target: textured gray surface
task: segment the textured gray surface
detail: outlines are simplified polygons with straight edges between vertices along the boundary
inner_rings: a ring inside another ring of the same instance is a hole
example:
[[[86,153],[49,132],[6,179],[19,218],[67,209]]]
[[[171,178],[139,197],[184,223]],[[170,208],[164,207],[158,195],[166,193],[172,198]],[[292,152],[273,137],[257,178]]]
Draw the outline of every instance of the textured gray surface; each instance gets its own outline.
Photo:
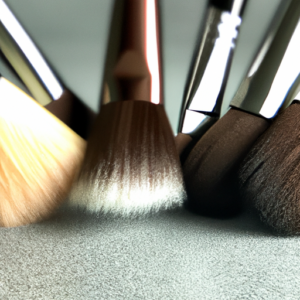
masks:
[[[296,238],[281,238],[273,236],[252,214],[244,214],[231,220],[215,220],[197,216],[181,209],[138,220],[127,220],[90,216],[77,212],[65,210],[49,221],[25,227],[0,230],[0,299],[152,299],[299,299],[300,240]]]

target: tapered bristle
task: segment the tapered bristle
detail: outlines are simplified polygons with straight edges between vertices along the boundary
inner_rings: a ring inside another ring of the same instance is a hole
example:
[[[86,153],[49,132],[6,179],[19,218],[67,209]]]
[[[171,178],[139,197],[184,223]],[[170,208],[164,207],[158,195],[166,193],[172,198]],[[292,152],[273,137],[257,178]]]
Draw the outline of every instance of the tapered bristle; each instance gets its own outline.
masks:
[[[243,162],[240,169],[239,176],[244,197],[250,201],[260,213],[263,220],[279,232],[287,234],[300,234],[300,182],[299,178],[300,166],[300,103],[294,103],[276,118],[274,122],[259,140],[251,150]]]
[[[163,106],[154,104],[144,101],[124,101],[103,105],[88,143],[86,156],[79,179],[71,194],[71,203],[76,206],[83,207],[92,212],[108,212],[119,215],[136,215],[180,205],[184,199],[185,195],[179,161],[172,132],[166,115]]]
[[[86,142],[36,102],[3,78],[1,78],[0,83],[1,98],[0,103],[0,191],[1,198],[0,205],[0,226],[19,226],[39,221],[49,216],[59,205],[65,199],[78,172],[83,159]]]
[[[225,116],[212,126],[198,142],[189,155],[183,166],[183,173],[190,206],[201,213],[216,216],[225,216],[234,214],[240,209],[240,200],[238,190],[238,186],[237,167],[259,135],[267,128],[268,122],[262,118],[234,109],[230,109]]]

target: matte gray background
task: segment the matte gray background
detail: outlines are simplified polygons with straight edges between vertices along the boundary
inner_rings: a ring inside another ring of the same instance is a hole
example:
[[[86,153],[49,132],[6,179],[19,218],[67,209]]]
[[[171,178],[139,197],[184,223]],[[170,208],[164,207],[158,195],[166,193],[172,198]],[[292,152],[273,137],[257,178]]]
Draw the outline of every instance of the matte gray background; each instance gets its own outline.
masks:
[[[191,214],[182,208],[135,220],[112,219],[108,216],[91,216],[65,208],[49,221],[13,229],[0,229],[0,300],[55,299],[65,300],[78,299],[192,299],[281,299],[300,299],[300,239],[278,237],[262,224],[255,213],[248,211],[237,217],[227,220],[211,219]],[[96,111],[98,102],[111,4],[112,0],[9,0],[8,2],[66,83],[71,88]],[[204,7],[204,0],[161,0],[163,11],[163,44],[165,91],[167,110],[174,129],[177,125],[179,108],[188,69]],[[226,93],[224,111],[242,78],[280,0],[249,0]]]

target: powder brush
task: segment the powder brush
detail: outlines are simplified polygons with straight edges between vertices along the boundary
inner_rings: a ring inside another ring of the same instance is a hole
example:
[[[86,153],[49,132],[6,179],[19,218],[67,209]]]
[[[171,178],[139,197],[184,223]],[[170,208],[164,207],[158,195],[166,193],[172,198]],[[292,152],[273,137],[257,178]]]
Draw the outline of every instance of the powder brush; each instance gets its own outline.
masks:
[[[296,27],[299,19],[300,11],[299,1],[292,0],[278,26],[272,26],[250,69],[231,102],[229,111],[218,122],[214,124],[198,142],[189,155],[183,167],[183,171],[189,200],[188,205],[199,212],[213,216],[228,216],[237,213],[241,207],[241,196],[239,192],[237,170],[240,163],[260,135],[268,128],[270,121],[276,114],[283,104],[284,100],[298,73],[298,69],[294,70],[295,64],[288,59],[287,50],[296,46],[289,45],[290,41],[295,45],[295,38],[290,38],[297,33]],[[285,84],[279,81],[281,77],[286,78]],[[295,71],[289,73],[288,68]],[[279,88],[275,94],[276,87]],[[291,76],[286,76],[286,72]]]
[[[1,197],[0,206],[0,226],[13,227],[27,224],[39,221],[50,216],[66,197],[82,163],[86,142],[68,127],[34,100],[13,84],[2,76],[0,76],[0,193]]]
[[[87,137],[92,123],[95,117],[94,112],[90,109],[68,89],[64,86],[34,43],[12,12],[3,0],[0,0],[0,49],[4,56],[35,99],[57,117],[69,126],[69,127],[85,139]]]
[[[277,116],[272,124],[258,140],[252,148],[242,163],[239,170],[240,188],[246,201],[257,209],[264,222],[272,227],[279,233],[290,235],[300,234],[300,202],[299,204],[300,187],[299,183],[300,153],[299,149],[300,141],[299,135],[300,129],[300,93],[295,98],[292,104]],[[290,93],[299,90],[300,76],[298,76],[298,80],[295,81],[295,86]],[[293,57],[295,64],[298,59],[298,50]],[[298,40],[298,49],[300,49],[300,37]]]
[[[71,204],[85,209],[91,212],[107,212],[119,215],[134,215],[147,213],[180,205],[185,198],[185,194],[179,160],[175,145],[174,138],[168,119],[163,106],[163,98],[159,30],[158,0],[117,0],[114,4],[105,68],[100,114],[96,118],[95,124],[88,142],[87,150],[79,179],[71,194]]]
[[[238,30],[242,21],[242,15],[246,4],[246,0],[241,0],[221,1],[211,0],[206,11],[204,25],[202,30],[201,39],[197,46],[191,66],[190,74],[185,89],[179,121],[178,134],[175,138],[176,145],[182,162],[183,163],[189,153],[196,143],[211,126],[219,119],[225,88],[227,82],[235,46],[238,35]]]

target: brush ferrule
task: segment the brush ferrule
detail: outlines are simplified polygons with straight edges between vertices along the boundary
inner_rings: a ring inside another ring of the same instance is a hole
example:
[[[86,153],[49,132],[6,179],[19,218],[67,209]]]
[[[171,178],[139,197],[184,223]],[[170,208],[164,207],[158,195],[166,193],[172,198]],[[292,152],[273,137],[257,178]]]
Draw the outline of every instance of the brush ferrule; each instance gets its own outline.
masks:
[[[184,117],[183,120],[183,124],[182,128],[181,133],[190,135],[191,137],[195,138],[200,139],[203,135],[219,118],[216,116],[212,116],[199,112],[186,109]]]
[[[184,98],[181,113],[179,124],[179,132],[182,132],[184,124],[187,122],[185,110],[196,111],[209,114],[220,115],[221,107],[225,88],[228,77],[236,41],[238,34],[238,30],[242,20],[240,16],[244,6],[245,0],[237,0],[228,2],[224,7],[219,6],[224,2],[212,1],[207,10],[205,23],[200,44],[195,52],[190,74],[185,90]]]
[[[47,63],[26,32],[3,0],[0,0],[0,47],[1,51],[30,91],[33,96],[40,104],[45,105],[55,100],[59,99],[63,92],[63,88],[62,85],[52,71]]]
[[[162,104],[163,93],[162,88],[162,77],[160,51],[159,28],[158,0],[117,0],[114,5],[107,53],[102,96],[102,104],[106,104],[111,102],[129,100],[141,100],[150,102],[156,104]]]
[[[292,0],[281,23],[275,34],[271,29],[255,59],[231,102],[231,106],[269,119],[274,117],[281,108],[284,108],[290,104],[299,89],[299,78],[300,64],[299,60],[300,38],[300,26],[299,22],[300,14],[300,4],[298,0]]]

